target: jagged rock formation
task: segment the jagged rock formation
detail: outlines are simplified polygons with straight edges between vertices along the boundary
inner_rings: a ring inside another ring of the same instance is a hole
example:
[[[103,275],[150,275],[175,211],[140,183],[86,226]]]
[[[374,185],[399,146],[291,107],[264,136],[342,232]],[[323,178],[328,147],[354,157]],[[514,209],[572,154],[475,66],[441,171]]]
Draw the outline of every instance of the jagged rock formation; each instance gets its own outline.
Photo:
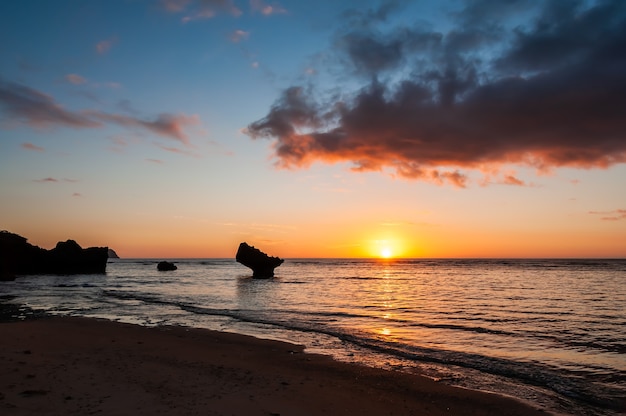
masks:
[[[43,274],[102,274],[106,272],[106,266],[108,255],[108,247],[92,247],[83,249],[73,240],[68,240],[64,242],[58,242],[54,249],[48,250],[30,244],[25,237],[6,231],[0,231],[0,280],[14,280],[16,275]]]
[[[113,249],[109,248],[108,251],[108,258],[120,259],[118,258],[120,258],[117,254]]]
[[[236,261],[253,270],[253,277],[258,278],[268,278],[274,276],[274,269],[282,264],[284,260],[277,257],[271,257],[254,247],[249,245],[245,242],[242,242],[239,246],[236,256]]]
[[[170,271],[177,270],[177,266],[174,263],[166,261],[162,261],[157,264],[157,270],[162,271]]]

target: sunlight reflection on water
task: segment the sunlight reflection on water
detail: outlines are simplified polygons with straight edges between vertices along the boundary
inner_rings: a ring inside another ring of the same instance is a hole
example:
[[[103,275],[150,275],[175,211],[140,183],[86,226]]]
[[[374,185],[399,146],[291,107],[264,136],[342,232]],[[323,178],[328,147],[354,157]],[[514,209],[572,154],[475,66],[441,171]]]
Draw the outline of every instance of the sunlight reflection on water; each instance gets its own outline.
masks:
[[[305,344],[312,351],[327,352],[346,360],[357,360],[381,366],[412,368],[418,363],[433,368],[442,365],[449,369],[459,364],[469,371],[478,370],[526,378],[524,365],[541,365],[531,371],[556,371],[561,377],[588,377],[614,388],[626,379],[626,349],[623,329],[626,325],[626,261],[511,260],[507,261],[471,260],[389,260],[382,262],[370,260],[288,260],[276,271],[276,279],[262,280],[251,279],[249,270],[230,260],[178,260],[178,270],[164,273],[156,271],[156,260],[119,260],[109,264],[106,276],[34,276],[21,278],[3,287],[31,306],[66,314],[101,317],[146,325],[176,324],[231,331]],[[455,369],[454,380],[463,379]],[[532,383],[544,383],[540,378]]]

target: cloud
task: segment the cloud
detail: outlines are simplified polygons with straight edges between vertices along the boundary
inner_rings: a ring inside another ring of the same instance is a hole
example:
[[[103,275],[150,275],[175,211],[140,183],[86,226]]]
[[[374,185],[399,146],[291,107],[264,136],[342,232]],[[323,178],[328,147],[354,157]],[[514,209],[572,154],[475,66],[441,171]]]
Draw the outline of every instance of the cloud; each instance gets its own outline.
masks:
[[[507,165],[530,166],[542,172],[561,167],[586,168],[606,168],[626,161],[626,55],[622,52],[626,41],[626,1],[604,1],[587,8],[576,2],[547,2],[537,9],[537,4],[520,0],[494,8],[486,7],[493,2],[473,1],[454,16],[458,25],[443,33],[428,29],[428,25],[392,28],[383,33],[370,25],[356,29],[350,25],[335,37],[340,65],[362,83],[359,89],[326,95],[314,85],[290,87],[284,90],[264,117],[248,125],[247,133],[251,138],[271,138],[278,168],[305,168],[314,163],[351,163],[354,171],[385,171],[402,178],[465,186],[470,181],[466,171],[473,170],[490,175]],[[520,10],[535,14],[533,20],[508,30],[500,20]],[[504,175],[501,184],[524,185],[518,177]]]
[[[174,115],[166,113],[158,115],[156,119],[152,120],[144,120],[129,116],[117,114],[110,114],[97,111],[85,111],[84,114],[94,119],[133,128],[137,127],[148,130],[158,135],[175,139],[187,145],[190,145],[189,139],[184,130],[186,126],[197,125],[201,123],[197,115],[188,116],[183,114]]]
[[[23,85],[6,82],[0,79],[0,105],[10,117],[21,121],[29,125],[37,127],[44,127],[50,125],[62,125],[67,127],[84,128],[92,128],[101,126],[101,123],[90,119],[83,115],[66,110],[53,99],[52,97]]]
[[[229,37],[232,42],[237,43],[248,38],[250,33],[242,30],[235,30],[235,31],[231,33],[230,37]]]
[[[97,53],[101,55],[106,53],[110,50],[112,46],[117,40],[117,38],[113,38],[109,39],[103,40],[96,44],[95,48],[97,52]]]
[[[24,149],[33,151],[44,152],[45,150],[44,148],[33,144],[29,142],[26,142],[21,144],[21,147]]]
[[[162,164],[166,163],[164,161],[159,159],[147,158],[145,160],[151,163],[158,164]]]
[[[62,180],[52,177],[47,177],[45,178],[32,180],[35,182],[44,183],[57,183],[63,181],[61,182],[75,183],[80,181],[76,179],[67,178],[63,178]]]
[[[169,12],[176,13],[184,11],[186,7],[187,7],[191,0],[161,0],[160,4],[165,10]]]
[[[220,12],[225,12],[237,17],[243,13],[235,4],[233,0],[162,0],[160,2],[162,9],[169,13],[186,13],[180,20],[185,23],[196,20],[202,20],[214,18]]]
[[[260,13],[267,16],[278,14],[284,14],[288,11],[276,3],[271,5],[266,3],[262,0],[250,0],[250,7],[253,13],[254,12]]]
[[[590,211],[589,214],[595,215],[599,215],[601,216],[601,220],[606,221],[613,221],[626,220],[626,209],[616,209],[618,210],[600,212],[596,211]]]
[[[80,193],[76,192],[72,194],[72,197],[80,197],[84,196]]]
[[[86,79],[79,75],[75,74],[69,74],[65,76],[65,79],[70,83],[76,85],[84,84],[87,82]]]
[[[349,26],[352,28],[366,28],[376,24],[386,22],[392,13],[401,10],[408,1],[406,0],[385,0],[387,1],[382,1],[375,7],[369,7],[362,5],[358,8],[345,10],[341,15],[341,19],[349,22]]]
[[[60,126],[78,128],[96,128],[104,126],[108,123],[115,124],[130,128],[138,128],[165,137],[177,140],[190,146],[189,138],[185,131],[188,127],[201,124],[199,117],[195,115],[176,114],[162,113],[152,120],[148,120],[121,114],[113,114],[95,110],[86,110],[78,112],[66,110],[51,97],[38,91],[22,85],[6,82],[0,80],[0,107],[14,120],[20,121],[29,126],[36,127]]]
[[[187,156],[194,157],[201,157],[197,154],[191,151],[173,147],[161,145],[162,144],[157,144],[157,146],[163,150],[168,152]]]

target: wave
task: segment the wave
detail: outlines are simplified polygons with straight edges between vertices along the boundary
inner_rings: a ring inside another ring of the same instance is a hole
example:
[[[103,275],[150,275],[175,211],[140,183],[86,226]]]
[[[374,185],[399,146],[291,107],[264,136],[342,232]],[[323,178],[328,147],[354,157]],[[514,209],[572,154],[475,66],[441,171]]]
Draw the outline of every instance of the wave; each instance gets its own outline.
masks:
[[[462,352],[412,345],[400,342],[390,343],[386,340],[378,339],[371,334],[356,330],[350,330],[332,325],[341,318],[361,318],[370,316],[346,312],[308,312],[303,315],[302,311],[276,310],[270,312],[244,309],[214,308],[194,305],[184,301],[163,299],[157,296],[129,292],[106,290],[103,295],[119,299],[140,301],[148,304],[174,306],[194,315],[218,316],[258,325],[267,325],[289,331],[325,335],[367,350],[414,362],[451,365],[511,379],[515,381],[549,390],[574,401],[616,412],[622,405],[623,390],[617,387],[626,381],[626,372],[619,372],[599,366],[594,377],[581,377],[580,371],[568,370],[531,362],[524,362],[472,353]],[[444,329],[518,337],[528,336],[511,331],[499,330],[475,326],[402,322],[403,324],[433,329]],[[583,345],[579,342],[572,342],[573,347],[597,348],[619,353],[623,352],[623,346],[613,347],[592,342]],[[322,325],[319,318],[324,318]]]

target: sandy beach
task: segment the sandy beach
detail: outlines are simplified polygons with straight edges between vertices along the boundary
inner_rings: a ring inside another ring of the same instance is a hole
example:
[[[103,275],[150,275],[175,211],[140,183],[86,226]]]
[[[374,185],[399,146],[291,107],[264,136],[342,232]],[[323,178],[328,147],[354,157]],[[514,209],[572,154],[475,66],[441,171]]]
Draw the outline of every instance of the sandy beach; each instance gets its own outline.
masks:
[[[92,319],[56,317],[0,323],[1,350],[0,355],[0,412],[4,415],[87,415],[92,414],[115,415],[156,414],[177,415],[407,415],[537,415],[546,413],[505,397],[451,387],[419,376],[336,362],[328,357],[304,353],[301,346],[228,333],[178,327],[151,328]]]

